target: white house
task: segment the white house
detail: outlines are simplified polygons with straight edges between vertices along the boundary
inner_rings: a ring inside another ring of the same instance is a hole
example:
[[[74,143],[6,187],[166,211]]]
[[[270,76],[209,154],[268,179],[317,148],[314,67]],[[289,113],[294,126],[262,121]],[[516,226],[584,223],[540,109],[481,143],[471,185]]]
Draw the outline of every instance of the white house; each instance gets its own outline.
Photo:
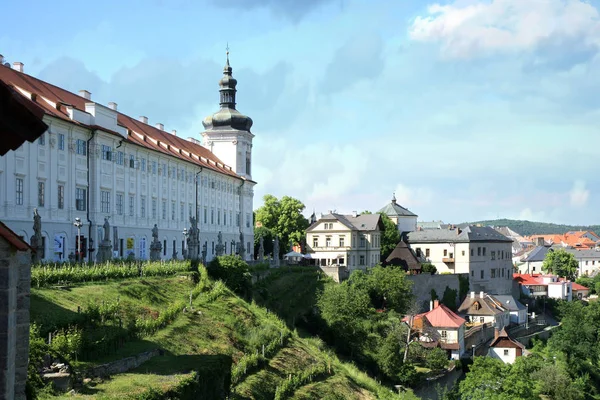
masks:
[[[523,258],[520,260],[522,264],[519,264],[518,269],[520,273],[529,274],[538,274],[542,272],[542,266],[547,254],[555,250],[551,247],[546,245],[542,245],[534,248]]]
[[[523,356],[525,351],[525,347],[517,341],[510,338],[505,329],[500,330],[496,329],[494,339],[489,347],[488,356],[499,359],[505,363],[511,364],[515,362],[517,357]]]
[[[465,319],[459,316],[437,300],[431,303],[431,311],[413,316],[408,316],[403,319],[416,333],[417,339],[420,344],[428,348],[439,347],[446,350],[450,359],[459,359],[465,352],[464,336],[465,332]]]
[[[322,266],[334,265],[347,267],[351,270],[358,269],[364,269],[377,265],[380,261],[381,237],[384,227],[379,214],[345,215],[331,213],[324,215],[307,229],[306,236],[307,252]]]
[[[596,248],[588,249],[567,248],[563,249],[569,253],[573,254],[578,263],[578,276],[594,276],[599,272],[600,268],[600,247],[594,247]]]
[[[27,241],[33,235],[32,222],[33,211],[36,207],[42,219],[43,260],[64,261],[80,247],[84,259],[95,259],[95,250],[103,234],[103,222],[108,216],[111,227],[110,237],[115,255],[125,257],[131,254],[140,259],[148,259],[153,225],[157,225],[163,249],[162,258],[181,257],[185,246],[183,228],[190,228],[190,217],[198,217],[201,245],[206,247],[208,260],[213,259],[219,231],[228,254],[237,251],[244,245],[247,258],[252,254],[253,232],[252,218],[254,185],[251,172],[252,120],[235,110],[236,83],[228,59],[219,85],[220,110],[204,120],[204,147],[198,140],[178,137],[175,131],[167,132],[161,123],[150,125],[147,117],[133,118],[118,111],[117,103],[101,104],[93,100],[90,92],[83,90],[76,94],[26,74],[21,63],[15,68],[0,66],[0,80],[13,87],[24,99],[43,108],[45,112],[43,120],[50,128],[34,143],[28,143],[0,158],[0,219]],[[74,224],[75,217],[84,222],[77,241],[78,231]]]
[[[418,216],[412,212],[398,204],[397,203],[395,195],[393,195],[391,202],[379,210],[378,213],[382,213],[387,215],[397,226],[399,233],[407,232],[411,232],[417,230],[417,220]]]
[[[534,297],[547,297],[569,301],[571,301],[573,295],[572,282],[559,277],[555,275],[527,274],[514,274],[514,281],[520,285],[521,291],[525,296]]]
[[[458,309],[458,314],[462,316],[472,324],[490,324],[498,329],[502,329],[510,324],[510,314],[508,309],[496,298],[484,292],[477,293],[472,292],[464,300]]]
[[[494,295],[493,297],[501,303],[504,308],[508,309],[510,316],[510,325],[521,325],[526,323],[528,314],[527,307],[517,300],[511,295]]]
[[[476,291],[484,291],[495,294],[510,294],[512,289],[512,240],[502,235],[490,227],[468,225],[461,228],[452,226],[448,229],[426,230],[411,232],[407,235],[409,245],[415,252],[422,262],[429,262],[436,266],[438,273],[468,273],[471,290]]]

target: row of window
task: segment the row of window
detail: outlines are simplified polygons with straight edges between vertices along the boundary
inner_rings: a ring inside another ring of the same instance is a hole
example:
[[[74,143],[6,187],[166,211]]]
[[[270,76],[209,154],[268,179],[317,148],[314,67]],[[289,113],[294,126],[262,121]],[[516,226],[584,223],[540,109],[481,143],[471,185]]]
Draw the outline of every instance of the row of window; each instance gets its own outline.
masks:
[[[511,273],[509,269],[501,268],[493,268],[491,269],[490,270],[490,278],[494,279],[495,278],[501,278],[512,279],[512,277]],[[480,273],[480,279],[486,279],[485,274],[485,270],[481,270]],[[475,277],[475,271],[471,269],[471,277]]]
[[[359,238],[359,247],[362,248],[366,247],[366,237],[362,234]],[[332,236],[325,236],[325,247],[332,247]],[[319,236],[313,236],[313,248],[319,247]],[[338,240],[338,247],[345,247],[345,237],[341,236]],[[373,236],[374,247],[379,247],[379,236]]]
[[[86,141],[82,139],[77,139],[74,141],[74,145],[76,153],[80,155],[87,155],[87,150]],[[59,132],[58,137],[58,150],[63,151],[65,150],[65,135]],[[38,146],[45,146],[45,138],[46,134],[42,134],[38,139]]]
[[[491,260],[496,260],[496,255],[500,261],[500,259],[510,259],[510,253],[507,251],[502,251],[491,251]],[[477,255],[486,257],[486,247],[477,247]],[[449,253],[447,249],[443,249],[443,256],[445,257],[454,258],[454,253]],[[423,255],[421,248],[416,248],[415,250],[418,257],[422,257]],[[426,247],[425,252],[425,257],[428,258],[430,257],[430,249]],[[475,248],[470,248],[470,256],[473,257]],[[465,256],[465,250],[462,250],[462,256]]]

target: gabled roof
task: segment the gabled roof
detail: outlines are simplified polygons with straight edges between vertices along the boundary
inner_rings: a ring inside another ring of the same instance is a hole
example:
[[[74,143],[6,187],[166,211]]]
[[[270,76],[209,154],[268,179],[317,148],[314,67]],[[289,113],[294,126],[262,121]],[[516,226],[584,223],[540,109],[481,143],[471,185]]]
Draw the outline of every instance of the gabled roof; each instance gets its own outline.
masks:
[[[439,304],[431,310],[427,312],[419,314],[414,316],[414,320],[425,318],[429,323],[432,327],[439,328],[459,328],[467,321],[455,313],[446,306],[442,304]],[[409,317],[406,317],[402,320],[406,322],[409,320]]]
[[[456,243],[479,242],[508,242],[512,243],[512,240],[501,234],[492,228],[487,226],[483,227],[471,225],[467,225],[462,228],[458,227],[451,229],[424,230],[407,233],[408,243]]]
[[[525,310],[528,308],[527,307],[517,300],[511,295],[494,295],[494,298],[500,302],[504,308],[508,309],[510,311],[516,311]]]
[[[19,251],[24,251],[29,250],[32,248],[14,232],[3,223],[0,220],[0,237],[4,238],[9,244]]]
[[[501,302],[488,294],[484,293],[482,298],[479,292],[472,297],[470,293],[462,303],[458,309],[459,314],[469,315],[492,316],[506,312],[508,308],[504,308]]]
[[[390,203],[386,205],[377,212],[379,213],[383,213],[390,217],[394,216],[395,217],[409,216],[410,217],[419,217],[407,209],[398,204],[394,195]]]
[[[525,346],[519,342],[510,338],[508,334],[504,328],[503,328],[498,335],[498,337],[493,340],[489,347],[500,348],[514,348],[525,349]]]
[[[317,221],[307,228],[307,231],[311,231],[322,222],[327,221],[338,221],[351,230],[360,231],[365,231],[384,230],[385,228],[379,214],[363,214],[355,216],[353,215],[345,215],[334,213],[331,213],[324,215]]]
[[[386,265],[393,265],[400,266],[406,270],[421,270],[421,264],[415,255],[409,247],[404,241],[400,241],[386,259],[385,262]]]
[[[551,247],[547,246],[537,246],[531,251],[523,261],[526,262],[543,262],[545,258],[548,253],[554,251]]]
[[[588,290],[590,289],[582,285],[578,284],[574,282],[573,282],[571,286],[573,291],[581,291]]]
[[[146,148],[187,161],[202,167],[234,177],[242,178],[233,171],[231,167],[226,165],[209,150],[199,144],[182,138],[137,120],[117,111],[117,123],[128,131],[124,142],[133,143]],[[70,118],[67,108],[72,107],[82,112],[86,112],[85,104],[93,102],[73,93],[8,67],[1,67],[0,72],[0,80],[13,87],[35,94],[34,98],[30,99],[18,92],[24,101],[34,104],[43,110],[47,115],[64,120],[70,123],[92,129],[98,129],[122,138],[120,134],[96,125],[89,126]],[[48,101],[56,104],[56,106],[51,105]]]

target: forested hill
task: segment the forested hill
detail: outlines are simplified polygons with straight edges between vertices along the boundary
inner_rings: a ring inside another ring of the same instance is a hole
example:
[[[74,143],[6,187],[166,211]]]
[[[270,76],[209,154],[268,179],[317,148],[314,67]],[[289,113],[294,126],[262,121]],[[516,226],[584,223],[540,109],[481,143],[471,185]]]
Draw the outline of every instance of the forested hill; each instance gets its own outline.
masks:
[[[568,231],[583,230],[589,230],[600,234],[600,225],[581,226],[557,224],[540,222],[535,222],[524,220],[497,219],[495,220],[490,220],[471,222],[471,224],[477,224],[497,226],[506,226],[518,233],[525,236],[536,234],[561,234]]]

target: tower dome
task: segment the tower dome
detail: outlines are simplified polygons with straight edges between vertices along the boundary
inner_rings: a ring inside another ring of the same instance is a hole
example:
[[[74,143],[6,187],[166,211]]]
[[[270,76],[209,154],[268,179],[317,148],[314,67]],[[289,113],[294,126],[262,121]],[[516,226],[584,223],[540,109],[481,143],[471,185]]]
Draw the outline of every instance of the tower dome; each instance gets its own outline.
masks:
[[[232,69],[229,62],[228,51],[227,54],[227,60],[223,72],[223,76],[219,82],[220,102],[220,110],[210,116],[206,117],[203,121],[203,125],[206,130],[226,130],[233,129],[246,131],[250,132],[253,122],[251,118],[242,114],[235,109],[236,101],[235,102],[237,80],[232,75]]]

